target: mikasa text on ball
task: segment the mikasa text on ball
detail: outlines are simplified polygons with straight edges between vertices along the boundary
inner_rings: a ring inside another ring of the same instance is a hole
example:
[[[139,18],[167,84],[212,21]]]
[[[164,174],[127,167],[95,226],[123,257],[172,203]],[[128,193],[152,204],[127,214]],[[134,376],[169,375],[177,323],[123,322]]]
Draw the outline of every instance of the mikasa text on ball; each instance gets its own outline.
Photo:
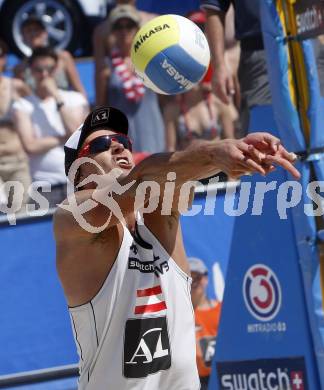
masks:
[[[185,92],[189,90],[202,79],[209,65],[210,59],[210,53],[208,43],[206,38],[202,31],[192,22],[186,18],[178,15],[163,15],[153,19],[147,23],[139,30],[134,39],[131,51],[131,58],[136,72],[147,87],[160,94],[177,94]]]

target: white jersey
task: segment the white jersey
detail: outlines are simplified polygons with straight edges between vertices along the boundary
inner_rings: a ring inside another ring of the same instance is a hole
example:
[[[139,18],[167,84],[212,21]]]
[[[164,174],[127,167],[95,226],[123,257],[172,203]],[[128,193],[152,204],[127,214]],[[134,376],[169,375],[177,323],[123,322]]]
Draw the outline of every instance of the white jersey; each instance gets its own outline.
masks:
[[[196,364],[196,355],[194,321],[194,314],[190,296],[191,280],[167,253],[155,236],[143,225],[137,225],[137,232],[134,238],[124,226],[124,234],[121,246],[114,265],[99,292],[89,303],[69,309],[76,343],[80,359],[80,367],[79,390],[199,390],[200,384]]]

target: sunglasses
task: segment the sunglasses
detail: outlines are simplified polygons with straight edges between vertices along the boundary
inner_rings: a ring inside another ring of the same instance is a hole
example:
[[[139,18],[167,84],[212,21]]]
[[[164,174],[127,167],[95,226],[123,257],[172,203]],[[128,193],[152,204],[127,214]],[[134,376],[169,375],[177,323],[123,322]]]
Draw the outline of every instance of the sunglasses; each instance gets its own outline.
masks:
[[[105,135],[97,137],[87,144],[79,151],[78,156],[79,158],[89,156],[89,155],[103,152],[109,150],[113,141],[123,145],[125,149],[132,151],[132,141],[126,135],[122,134],[115,134],[111,135]]]
[[[133,22],[123,22],[125,23],[120,22],[119,24],[118,22],[113,26],[113,30],[116,31],[127,30],[131,30],[137,28],[137,24]]]
[[[51,73],[54,71],[56,66],[54,65],[50,66],[35,66],[31,69],[34,69],[32,70],[38,73],[42,73],[46,71],[46,72]]]

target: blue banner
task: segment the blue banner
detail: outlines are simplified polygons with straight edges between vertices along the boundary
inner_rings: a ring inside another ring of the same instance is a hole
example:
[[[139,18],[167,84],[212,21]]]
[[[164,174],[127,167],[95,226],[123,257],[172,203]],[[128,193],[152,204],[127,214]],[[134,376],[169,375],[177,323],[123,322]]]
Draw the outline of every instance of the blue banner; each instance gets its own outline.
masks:
[[[273,378],[273,383],[280,387],[281,371],[285,365],[286,373],[293,372],[286,378],[289,388],[315,389],[324,388],[324,358],[323,317],[316,221],[313,214],[316,209],[311,200],[309,183],[315,179],[324,180],[324,166],[322,162],[322,153],[312,153],[312,148],[323,147],[323,104],[320,98],[318,79],[312,41],[294,41],[293,14],[292,2],[266,0],[261,2],[261,17],[264,41],[268,63],[268,69],[273,105],[273,113],[266,116],[262,107],[255,107],[252,114],[257,118],[250,126],[251,131],[265,129],[280,137],[287,149],[298,152],[303,152],[306,157],[298,166],[302,176],[300,182],[294,182],[282,172],[267,179],[267,183],[275,177],[278,184],[277,191],[269,195],[266,209],[258,219],[258,223],[250,216],[240,217],[235,225],[233,238],[245,242],[244,251],[239,250],[234,239],[228,270],[221,325],[216,353],[211,388],[227,389],[236,380],[255,380],[254,374],[260,369],[266,379]],[[292,204],[295,199],[297,203],[288,211],[286,222],[278,217],[279,208],[288,203]],[[278,199],[281,187],[287,191],[287,199]],[[232,324],[235,317],[230,313],[230,307],[236,307],[236,323]],[[222,363],[227,361],[237,363],[236,367],[228,363],[225,372]],[[229,282],[232,278],[238,282],[239,288],[235,283],[230,291]],[[263,231],[261,236],[253,234],[255,229]],[[230,339],[235,347],[227,347]],[[218,379],[216,372],[217,364],[220,370]],[[241,262],[233,260],[241,255]],[[253,317],[256,324],[250,325]],[[324,190],[319,185],[319,193]],[[253,242],[249,241],[249,237],[253,237]],[[286,37],[288,30],[291,37]],[[284,27],[291,22],[290,27]]]
[[[298,206],[290,207],[291,195],[286,183],[290,179],[283,170],[279,169],[267,178],[255,176],[250,180],[242,182],[242,186],[250,183],[252,190],[246,212],[242,215],[237,217],[235,222],[227,274],[222,313],[212,374],[209,389],[236,389],[269,388],[286,384],[284,388],[299,389],[319,389],[318,374],[314,353],[312,332],[309,324],[302,277],[298,260],[299,256],[292,214]],[[272,133],[277,134],[272,107],[257,107],[251,111],[251,130],[266,129]],[[273,190],[265,193],[262,205],[256,200],[256,187],[266,185]],[[304,204],[310,201],[300,196],[299,211],[303,212]],[[311,233],[305,226],[303,234]],[[307,258],[312,259],[308,249]]]

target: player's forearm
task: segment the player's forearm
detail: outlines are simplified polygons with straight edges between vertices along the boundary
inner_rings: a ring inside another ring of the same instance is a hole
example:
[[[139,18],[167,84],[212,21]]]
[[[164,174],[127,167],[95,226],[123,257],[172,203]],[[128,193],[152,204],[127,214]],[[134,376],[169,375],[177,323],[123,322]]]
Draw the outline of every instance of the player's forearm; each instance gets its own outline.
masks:
[[[167,174],[170,172],[176,172],[176,183],[180,184],[190,180],[196,180],[207,177],[217,173],[221,170],[221,163],[217,151],[223,141],[202,141],[191,146],[185,150],[171,153],[165,153],[155,154],[149,157],[136,166],[130,175],[133,178],[139,181],[139,182],[151,180],[155,181],[160,184],[164,184],[167,179]]]
[[[206,9],[207,17],[206,28],[207,36],[210,48],[212,63],[215,68],[221,67],[225,62],[225,13],[221,11],[211,10],[213,9]]]

